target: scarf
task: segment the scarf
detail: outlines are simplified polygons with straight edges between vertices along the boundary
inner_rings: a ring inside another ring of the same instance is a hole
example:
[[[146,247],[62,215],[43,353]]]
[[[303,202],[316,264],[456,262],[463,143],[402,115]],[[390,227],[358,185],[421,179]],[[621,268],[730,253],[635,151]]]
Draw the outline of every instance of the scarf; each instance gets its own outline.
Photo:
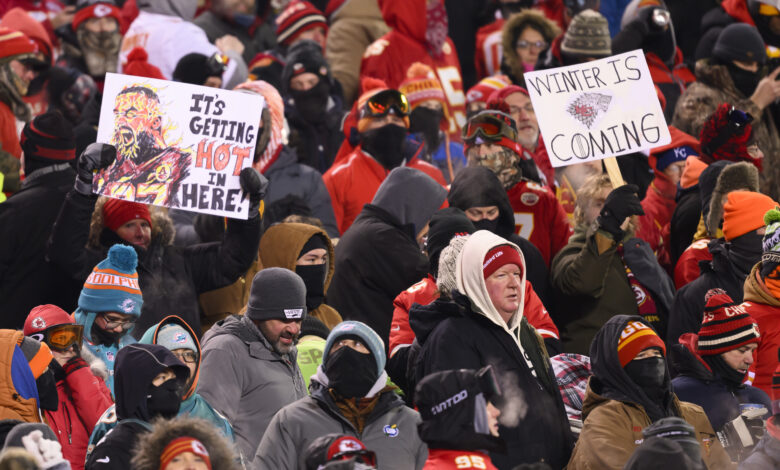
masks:
[[[445,6],[443,0],[440,0],[427,7],[427,25],[425,37],[427,47],[430,54],[437,60],[441,60],[444,54],[443,47],[447,39],[448,25],[448,20]]]
[[[643,317],[643,319],[654,327],[658,332],[661,325],[661,321],[656,303],[653,298],[650,292],[636,277],[626,263],[624,256],[624,247],[621,243],[617,249],[619,255],[624,266],[629,283],[635,295],[639,315]]]
[[[383,393],[394,390],[392,386],[387,386],[370,398],[344,398],[332,388],[328,388],[328,392],[341,413],[356,429],[359,434],[362,433],[368,418],[373,411]]]

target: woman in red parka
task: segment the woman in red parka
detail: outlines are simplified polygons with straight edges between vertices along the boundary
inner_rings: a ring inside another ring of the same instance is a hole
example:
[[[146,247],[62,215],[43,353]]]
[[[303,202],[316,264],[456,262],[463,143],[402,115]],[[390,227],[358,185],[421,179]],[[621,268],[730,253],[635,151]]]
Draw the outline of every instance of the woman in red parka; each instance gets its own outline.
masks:
[[[62,447],[63,456],[69,461],[73,469],[83,470],[88,441],[96,423],[104,411],[113,404],[110,393],[101,376],[105,377],[107,372],[102,361],[93,358],[88,365],[88,351],[81,350],[83,326],[75,323],[71,316],[55,305],[42,305],[32,309],[25,322],[24,334],[47,344],[51,350],[54,359],[49,366],[54,372],[57,383],[58,404],[57,411],[45,411],[47,424],[54,430]]]

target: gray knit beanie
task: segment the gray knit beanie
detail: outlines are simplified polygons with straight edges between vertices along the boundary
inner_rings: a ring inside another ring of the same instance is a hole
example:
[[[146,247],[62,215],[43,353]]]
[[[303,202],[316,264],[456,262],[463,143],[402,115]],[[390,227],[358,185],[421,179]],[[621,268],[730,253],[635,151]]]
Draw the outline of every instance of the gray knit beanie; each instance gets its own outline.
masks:
[[[271,319],[288,320],[302,320],[307,313],[306,300],[306,289],[303,281],[295,272],[282,268],[273,267],[264,269],[258,272],[253,279],[246,314],[249,319],[262,321]]]
[[[564,35],[561,45],[561,52],[583,60],[591,58],[603,58],[611,55],[611,39],[607,19],[598,12],[588,9],[577,14],[572,20]]]
[[[437,283],[437,287],[442,296],[451,296],[451,293],[457,288],[456,273],[457,258],[463,247],[470,237],[469,234],[464,236],[457,236],[451,239],[449,245],[442,250],[439,260]]]

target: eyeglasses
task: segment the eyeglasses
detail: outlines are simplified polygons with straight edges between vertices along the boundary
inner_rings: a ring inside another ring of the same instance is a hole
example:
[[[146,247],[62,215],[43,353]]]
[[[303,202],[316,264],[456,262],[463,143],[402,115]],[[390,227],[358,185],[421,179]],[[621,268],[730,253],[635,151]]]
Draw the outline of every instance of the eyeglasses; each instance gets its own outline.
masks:
[[[79,347],[82,342],[83,334],[83,325],[71,324],[57,325],[35,334],[30,335],[32,338],[45,343],[53,349],[60,351],[65,351],[74,346]]]
[[[197,354],[191,351],[179,352],[171,352],[180,360],[185,363],[195,363],[197,360]]]
[[[532,47],[539,50],[544,49],[548,47],[548,43],[545,41],[536,41],[532,42],[524,40],[520,40],[516,43],[515,47],[519,49],[526,49]]]
[[[361,109],[359,114],[361,119],[365,117],[383,117],[391,113],[403,117],[407,116],[409,112],[409,103],[406,96],[402,93],[396,90],[385,90],[376,94],[370,98]]]
[[[102,316],[105,322],[105,329],[114,329],[118,327],[122,327],[122,329],[127,330],[134,326],[136,320],[135,318],[127,320],[119,320],[110,318],[106,316]]]
[[[512,118],[504,114],[493,111],[483,111],[468,121],[463,137],[465,141],[472,141],[479,136],[490,141],[500,140],[502,138],[516,139],[515,123]]]

